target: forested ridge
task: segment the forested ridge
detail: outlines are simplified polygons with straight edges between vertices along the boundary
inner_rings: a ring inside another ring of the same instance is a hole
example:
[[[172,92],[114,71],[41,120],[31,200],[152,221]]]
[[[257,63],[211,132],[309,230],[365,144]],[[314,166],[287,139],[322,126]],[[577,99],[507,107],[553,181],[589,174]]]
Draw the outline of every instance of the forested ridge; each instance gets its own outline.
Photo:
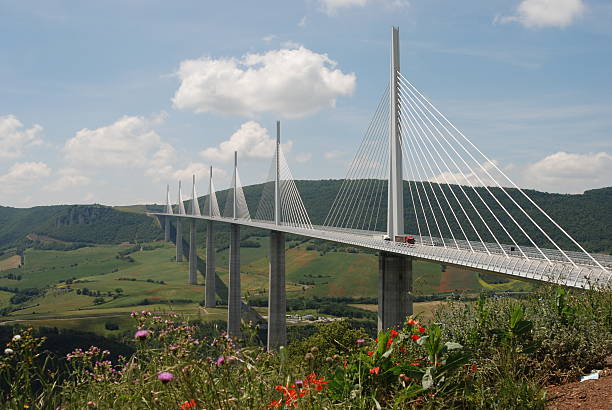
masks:
[[[26,234],[34,233],[69,242],[96,243],[100,244],[154,240],[162,237],[159,225],[155,220],[142,214],[144,207],[133,206],[134,213],[123,210],[130,207],[116,208],[100,205],[58,205],[27,208],[0,207],[0,249],[25,243]],[[589,251],[596,252],[612,253],[612,186],[586,191],[582,194],[558,194],[527,190],[528,195],[557,221],[569,233]],[[343,180],[297,180],[296,184],[313,224],[323,224]],[[256,215],[264,184],[245,186],[244,191],[252,218]],[[409,188],[406,181],[404,192],[406,233],[416,233],[416,222]],[[571,248],[571,244],[546,220],[535,217],[560,245]],[[504,224],[520,243],[526,244],[519,231],[500,210],[494,208]],[[507,189],[512,197],[530,211],[534,208],[514,189]],[[472,220],[480,232],[484,232],[484,240],[493,241],[480,221]],[[224,209],[227,194],[227,190],[217,192],[220,209]],[[511,202],[498,189],[491,189],[505,206]],[[227,237],[226,229],[220,226],[217,230],[220,245]],[[379,212],[377,227],[384,226],[386,212],[384,208]],[[534,233],[533,238],[539,244],[547,246],[544,236]],[[159,212],[163,207],[159,205],[148,205],[146,209]],[[254,234],[254,230],[246,229],[242,231],[245,237]],[[198,230],[198,235],[203,237],[205,230],[204,223]],[[526,218],[519,215],[517,221],[527,224]],[[203,208],[205,197],[199,197],[199,204]],[[442,235],[449,237],[448,232],[442,226]],[[453,230],[457,229],[456,223],[450,220]],[[467,233],[470,239],[477,239],[474,234]],[[493,232],[503,236],[499,228]],[[476,188],[484,195],[485,188]],[[460,223],[464,224],[466,220],[459,217]],[[481,204],[479,209],[485,213],[484,208]],[[448,185],[441,188],[449,191]],[[478,202],[474,196],[474,202],[478,207]],[[381,196],[386,199],[386,191]],[[188,200],[185,207],[189,209]]]

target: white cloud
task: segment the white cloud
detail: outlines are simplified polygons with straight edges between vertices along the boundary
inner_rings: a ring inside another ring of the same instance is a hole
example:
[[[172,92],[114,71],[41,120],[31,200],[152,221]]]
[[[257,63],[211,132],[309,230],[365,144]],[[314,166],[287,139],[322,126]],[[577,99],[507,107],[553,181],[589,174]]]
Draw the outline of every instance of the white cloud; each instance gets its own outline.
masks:
[[[448,183],[451,184],[457,184],[467,186],[496,186],[498,185],[495,179],[486,174],[495,174],[494,165],[487,161],[481,164],[477,167],[473,167],[469,170],[465,170],[454,172],[446,171],[428,179],[429,181],[444,184]],[[497,165],[497,161],[493,160],[493,164]],[[499,178],[500,183],[505,182]]]
[[[215,59],[206,57],[195,60],[186,60],[181,63],[177,74],[180,79],[180,85],[173,98],[173,105],[179,109],[188,109],[198,112],[212,112],[252,116],[258,113],[271,112],[288,117],[299,117],[314,113],[325,107],[334,107],[338,96],[352,95],[356,84],[356,77],[354,73],[346,74],[336,68],[337,63],[325,54],[319,54],[301,46],[296,48],[287,48],[272,50],[262,54],[247,54],[240,59],[230,58]]]
[[[552,192],[571,193],[580,193],[588,189],[612,186],[612,155],[605,152],[582,154],[577,154],[562,152],[557,152],[527,167],[524,172],[524,185],[541,190]]]
[[[0,175],[0,189],[3,191],[10,191],[28,186],[37,181],[50,175],[52,171],[45,162],[22,162],[20,163],[16,163],[10,167],[7,173],[3,175]]]
[[[585,7],[583,0],[523,0],[517,8],[516,15],[498,18],[494,19],[503,23],[516,21],[527,27],[531,28],[552,27],[566,27],[579,17],[584,13]]]
[[[270,42],[276,38],[277,38],[277,36],[273,34],[272,34],[262,37],[262,40],[265,42]]]
[[[319,4],[324,12],[331,15],[336,14],[338,10],[347,8],[356,7],[363,7],[374,2],[381,3],[386,6],[394,8],[403,7],[407,6],[410,3],[406,0],[319,0]]]
[[[300,153],[295,156],[295,160],[299,163],[305,163],[311,160],[312,156],[312,154],[310,153]]]
[[[267,130],[258,123],[254,121],[247,121],[241,125],[239,129],[226,141],[221,142],[218,147],[214,147],[208,148],[200,152],[201,156],[210,161],[228,162],[233,161],[234,151],[238,151],[239,158],[252,158],[267,159],[272,158],[275,150],[276,142],[274,138],[270,137]],[[284,152],[289,152],[292,147],[292,140],[282,145]]]
[[[86,167],[120,166],[125,167],[143,167],[152,163],[158,166],[173,158],[174,150],[169,144],[162,142],[161,138],[151,127],[164,120],[159,117],[148,119],[144,117],[130,116],[124,116],[112,124],[94,129],[85,128],[77,132],[75,136],[65,143],[64,150],[67,159]]]
[[[327,159],[334,159],[342,155],[343,153],[340,151],[330,151],[324,153],[324,158]]]
[[[306,26],[307,24],[307,16],[304,16],[298,23],[298,27],[302,27],[302,28]]]
[[[40,145],[42,141],[39,135],[43,129],[40,125],[35,124],[31,128],[23,129],[23,124],[13,115],[0,116],[0,158],[16,158],[22,156],[25,149],[31,146]]]
[[[79,186],[87,185],[91,182],[91,178],[84,175],[82,175],[80,171],[74,168],[65,168],[58,171],[60,175],[58,179],[51,183],[46,185],[44,189],[48,191],[57,192],[65,191],[66,189],[73,188]]]

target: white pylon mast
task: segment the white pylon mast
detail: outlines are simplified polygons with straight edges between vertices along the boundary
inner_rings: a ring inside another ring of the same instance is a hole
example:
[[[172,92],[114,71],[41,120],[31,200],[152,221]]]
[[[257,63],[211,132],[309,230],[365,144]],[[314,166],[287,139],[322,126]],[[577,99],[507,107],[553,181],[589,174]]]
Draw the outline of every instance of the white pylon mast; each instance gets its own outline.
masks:
[[[213,168],[214,167],[210,166],[209,181],[209,216],[212,217],[213,215],[213,213],[212,192],[213,194],[212,189]]]
[[[388,235],[392,241],[395,235],[400,235],[404,233],[404,214],[403,191],[402,159],[399,96],[399,79],[400,65],[399,42],[399,28],[392,27],[391,52],[390,83],[390,112],[389,157],[388,200]]]
[[[233,218],[237,220],[237,182],[238,178],[237,171],[238,173],[237,166],[237,151],[235,151],[234,154],[234,184],[233,191],[234,189],[233,196]]]
[[[277,125],[276,155],[276,169],[275,192],[275,224],[279,225],[281,220],[280,199],[280,121],[277,121],[276,125]]]

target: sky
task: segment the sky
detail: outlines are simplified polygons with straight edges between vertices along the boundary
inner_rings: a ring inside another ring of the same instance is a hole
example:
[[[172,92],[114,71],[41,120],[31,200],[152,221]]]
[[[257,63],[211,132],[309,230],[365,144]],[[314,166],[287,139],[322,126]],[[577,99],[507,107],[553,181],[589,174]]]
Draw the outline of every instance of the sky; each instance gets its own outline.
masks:
[[[202,194],[208,191],[208,169],[212,164],[216,189],[225,189],[231,181],[233,150],[238,150],[241,181],[245,185],[261,182],[267,176],[274,144],[276,119],[281,121],[283,148],[295,179],[343,178],[389,79],[389,55],[391,26],[400,27],[401,70],[474,144],[503,168],[520,187],[571,194],[612,184],[612,2],[605,0],[324,0],[234,1],[230,2],[141,0],[61,1],[0,0],[0,205],[20,207],[70,203],[98,203],[113,205],[164,202],[167,183],[174,199],[179,179],[183,182],[183,197],[189,197],[192,173],[197,175],[197,191]]]

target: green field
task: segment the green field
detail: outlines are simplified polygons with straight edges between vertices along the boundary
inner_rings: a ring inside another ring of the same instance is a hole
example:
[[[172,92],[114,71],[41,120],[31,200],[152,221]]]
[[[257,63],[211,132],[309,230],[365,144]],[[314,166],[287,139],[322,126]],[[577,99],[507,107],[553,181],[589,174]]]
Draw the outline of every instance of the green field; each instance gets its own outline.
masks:
[[[203,276],[199,273],[197,285],[188,285],[188,262],[175,262],[175,247],[167,243],[157,242],[148,245],[152,250],[137,250],[129,254],[130,258],[118,259],[118,252],[125,252],[132,245],[100,245],[68,251],[36,250],[25,250],[25,266],[3,272],[21,275],[21,280],[0,278],[0,285],[7,289],[25,290],[29,288],[43,289],[42,293],[22,303],[17,310],[9,313],[2,321],[23,321],[34,325],[89,330],[104,334],[113,333],[104,327],[109,322],[118,325],[120,329],[129,325],[129,312],[137,310],[174,310],[206,320],[223,319],[226,314],[224,308],[204,310],[199,306],[204,294]],[[377,297],[377,256],[369,253],[327,252],[307,249],[307,243],[299,244],[295,242],[287,244],[286,268],[288,297]],[[483,281],[474,273],[451,268],[442,273],[440,265],[417,261],[413,263],[414,295],[427,295],[458,290],[475,293],[484,288],[500,290],[513,289],[524,284],[519,282],[491,285]],[[241,248],[241,281],[243,294],[247,299],[252,296],[265,296],[268,285],[268,239],[260,237],[253,237],[248,240],[259,243],[260,247]],[[228,250],[224,249],[216,254],[217,270],[220,278],[227,283],[228,275],[227,264]],[[14,293],[0,290],[0,308],[11,306],[10,300]],[[199,256],[205,256],[205,249],[198,249]]]

